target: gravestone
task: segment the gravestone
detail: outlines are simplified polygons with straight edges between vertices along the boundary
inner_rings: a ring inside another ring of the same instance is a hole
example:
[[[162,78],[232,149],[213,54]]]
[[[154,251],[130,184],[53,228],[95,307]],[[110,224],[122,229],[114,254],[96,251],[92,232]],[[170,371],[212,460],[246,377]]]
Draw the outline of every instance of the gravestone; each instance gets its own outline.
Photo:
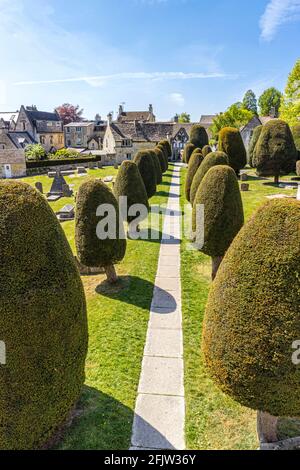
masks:
[[[64,184],[62,188],[63,193],[63,197],[71,197],[73,195],[73,191],[70,188],[68,184]]]
[[[82,167],[77,167],[77,171],[78,175],[86,174],[87,172],[84,166],[80,166]]]
[[[74,220],[75,214],[74,205],[69,204],[65,206],[57,213],[57,216],[60,221]]]
[[[50,178],[54,178],[56,174],[56,172],[55,171],[52,171],[48,172],[48,177]]]
[[[240,176],[240,180],[243,181],[243,182],[248,180],[248,175],[246,173],[242,173]]]
[[[242,192],[246,192],[249,191],[249,184],[245,183],[242,183],[241,186],[241,190]]]
[[[97,165],[98,169],[102,169],[103,165],[101,161],[100,161],[96,163],[98,164]]]
[[[37,182],[35,183],[35,187],[42,195],[43,193],[43,186],[41,182]]]
[[[64,178],[60,173],[61,172],[57,172],[55,175],[54,180],[51,187],[49,194],[48,192],[48,197],[51,196],[58,196],[62,197],[63,195],[63,186],[66,185],[66,182]]]
[[[94,169],[95,165],[93,162],[89,162],[88,164],[88,168],[90,169]]]
[[[104,183],[112,183],[114,179],[114,177],[112,176],[106,176],[103,180]]]

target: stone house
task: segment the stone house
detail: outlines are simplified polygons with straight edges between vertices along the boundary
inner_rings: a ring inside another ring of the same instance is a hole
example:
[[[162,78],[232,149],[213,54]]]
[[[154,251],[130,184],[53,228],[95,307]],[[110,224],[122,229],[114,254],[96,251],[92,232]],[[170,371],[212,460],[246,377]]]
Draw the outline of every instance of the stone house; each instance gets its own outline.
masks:
[[[217,116],[216,114],[214,115],[202,115],[199,122],[206,130],[210,139],[212,136],[210,131],[210,127],[212,126],[214,118],[218,117]]]
[[[39,111],[37,110],[36,106],[27,107],[25,108],[22,104],[17,120],[15,130],[19,132],[28,132],[36,142],[41,144],[47,152],[59,150],[64,147],[64,139],[63,124],[57,112],[52,113]]]
[[[152,122],[152,123],[156,121],[156,117],[155,117],[152,104],[150,104],[148,110],[149,111],[125,111],[123,105],[119,105],[119,113],[117,118],[117,122],[120,123],[125,123],[137,121],[142,122]]]
[[[25,152],[24,150],[26,146],[35,142],[30,134],[26,132],[9,131],[7,128],[0,128],[0,178],[14,178],[26,176],[26,165]]]
[[[255,128],[261,125],[265,125],[268,122],[273,119],[276,119],[275,116],[254,116],[247,124],[240,129],[240,132],[246,149],[247,151]]]
[[[65,146],[68,148],[87,150],[102,150],[103,146],[103,140],[107,126],[106,122],[100,119],[96,121],[92,121],[74,122],[64,126],[65,140]]]

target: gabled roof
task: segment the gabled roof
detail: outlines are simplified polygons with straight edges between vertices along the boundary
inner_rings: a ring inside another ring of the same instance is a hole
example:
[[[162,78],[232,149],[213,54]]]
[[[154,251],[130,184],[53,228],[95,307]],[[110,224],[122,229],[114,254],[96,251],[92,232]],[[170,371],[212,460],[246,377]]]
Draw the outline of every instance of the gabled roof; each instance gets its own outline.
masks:
[[[37,121],[53,121],[60,122],[61,120],[57,112],[51,112],[53,113],[47,112],[39,111],[35,108],[27,108],[23,106],[23,108],[28,118],[33,124]]]
[[[149,111],[139,111],[127,112],[123,111],[118,117],[118,122],[123,122],[140,121],[144,122],[146,121],[150,121],[152,118],[153,114]]]
[[[188,136],[190,135],[190,131],[193,125],[193,123],[184,124],[172,122],[157,122],[153,123],[149,122],[140,122],[126,123],[112,122],[110,128],[116,141],[121,141],[124,139],[130,139],[136,142],[158,142],[161,140],[168,138],[175,138],[178,133],[181,129],[185,130]]]
[[[200,124],[205,125],[209,125],[209,126],[213,124],[213,119],[217,117],[217,115],[202,115],[200,118]]]
[[[22,149],[27,145],[31,144],[35,144],[37,143],[33,138],[28,132],[18,132],[14,131],[12,132],[8,132],[8,136],[16,148],[21,149]]]

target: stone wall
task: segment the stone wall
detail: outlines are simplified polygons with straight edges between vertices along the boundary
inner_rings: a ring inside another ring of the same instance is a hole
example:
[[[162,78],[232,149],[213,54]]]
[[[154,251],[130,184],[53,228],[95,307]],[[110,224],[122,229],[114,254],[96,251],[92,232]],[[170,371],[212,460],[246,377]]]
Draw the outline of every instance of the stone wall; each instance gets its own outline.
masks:
[[[94,128],[95,124],[91,122],[91,125],[87,126],[81,126],[79,122],[77,126],[78,127],[72,126],[65,126],[64,132],[65,136],[65,143],[66,147],[81,148],[87,148],[88,146],[88,139],[92,136],[94,132]],[[82,128],[81,129],[81,131],[77,131],[77,127]],[[78,139],[80,139],[80,144],[78,140]]]
[[[4,150],[0,150],[0,178],[5,178],[5,165],[10,165],[11,169],[11,174],[12,178],[14,178],[26,176],[26,167],[24,151],[17,149],[8,149]]]

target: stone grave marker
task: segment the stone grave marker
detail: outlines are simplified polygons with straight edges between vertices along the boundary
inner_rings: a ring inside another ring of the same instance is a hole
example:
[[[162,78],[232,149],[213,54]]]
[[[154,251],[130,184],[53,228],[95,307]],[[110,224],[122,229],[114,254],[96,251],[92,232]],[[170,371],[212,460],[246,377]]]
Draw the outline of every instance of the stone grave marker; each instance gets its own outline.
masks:
[[[65,206],[57,213],[57,216],[60,221],[74,220],[75,214],[74,205],[69,204]]]
[[[248,177],[247,173],[242,173],[240,176],[240,180],[244,182],[247,181],[248,181]]]
[[[64,184],[62,188],[63,193],[63,197],[71,197],[73,195],[73,191],[71,189],[68,184]]]
[[[87,172],[85,167],[83,166],[79,167],[77,167],[77,171],[78,175],[86,174]]]
[[[246,192],[249,191],[249,184],[245,183],[242,183],[241,186],[241,190],[242,192]]]
[[[41,182],[37,182],[35,183],[35,187],[42,195],[43,193],[43,186]]]

